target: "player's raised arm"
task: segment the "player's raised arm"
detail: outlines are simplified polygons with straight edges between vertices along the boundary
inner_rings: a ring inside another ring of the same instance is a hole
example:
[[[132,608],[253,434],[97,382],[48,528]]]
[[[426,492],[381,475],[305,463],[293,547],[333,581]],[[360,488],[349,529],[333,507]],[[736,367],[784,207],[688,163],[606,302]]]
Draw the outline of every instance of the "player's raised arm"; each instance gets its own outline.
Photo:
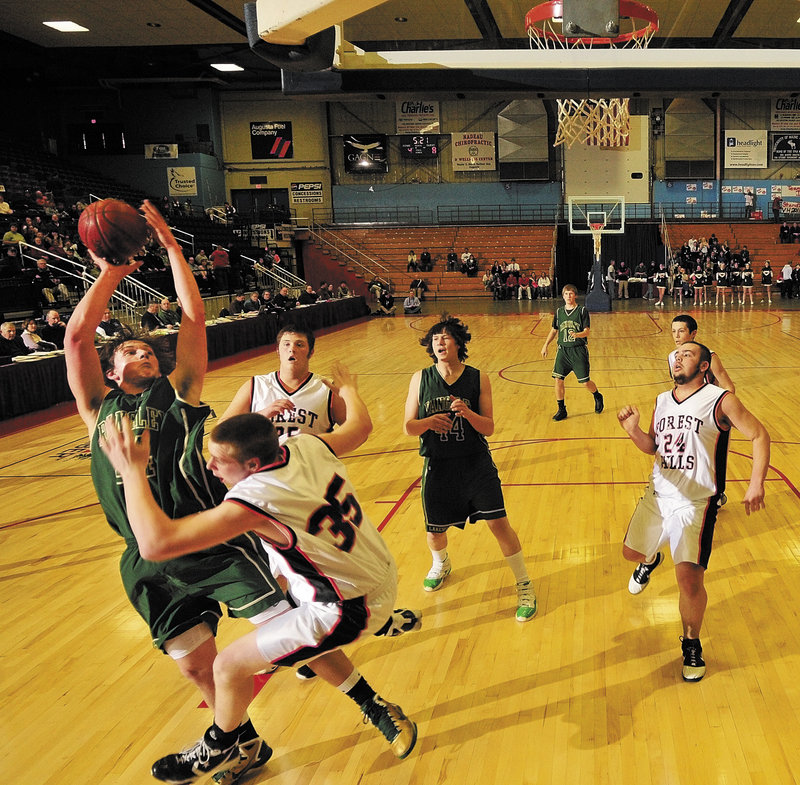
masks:
[[[344,421],[333,431],[320,436],[337,456],[350,452],[365,442],[372,430],[372,422],[368,411],[357,390],[356,377],[342,364],[336,363],[333,368],[333,378],[325,381],[335,394],[340,396],[345,406],[346,413]]]
[[[112,265],[89,251],[94,263],[100,268],[100,274],[76,307],[67,325],[64,343],[68,382],[77,404],[79,414],[90,431],[94,428],[97,412],[108,391],[94,341],[96,329],[110,300],[120,281],[141,266],[138,262],[127,265]]]
[[[770,451],[770,437],[765,427],[753,414],[749,412],[734,394],[724,395],[720,405],[721,410],[725,418],[747,438],[752,442],[753,455],[750,482],[743,501],[747,515],[764,507],[765,488],[764,483],[769,463]]]
[[[176,367],[170,378],[179,396],[189,404],[198,404],[207,367],[207,349],[204,305],[195,279],[185,259],[180,246],[163,217],[152,203],[145,200],[142,210],[149,225],[161,245],[167,250],[176,293],[183,312],[176,348]]]
[[[712,353],[710,370],[714,377],[716,384],[732,393],[735,393],[735,386],[722,362],[716,353]]]
[[[652,455],[656,453],[656,448],[652,423],[649,432],[645,433],[640,427],[640,413],[637,406],[629,405],[622,408],[617,415],[619,423],[637,447],[646,454]]]

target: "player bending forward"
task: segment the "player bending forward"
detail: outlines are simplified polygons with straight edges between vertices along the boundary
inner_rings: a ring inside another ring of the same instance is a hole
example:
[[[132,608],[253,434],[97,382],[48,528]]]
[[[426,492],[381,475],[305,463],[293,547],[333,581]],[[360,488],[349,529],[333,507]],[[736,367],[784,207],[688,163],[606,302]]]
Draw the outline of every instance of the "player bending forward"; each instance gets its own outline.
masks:
[[[278,438],[272,422],[257,414],[238,415],[219,423],[210,435],[208,468],[230,488],[219,507],[172,522],[154,502],[146,476],[148,435],[138,443],[128,422],[107,421],[103,448],[123,479],[129,516],[144,559],[163,560],[222,542],[241,532],[254,531],[261,539],[275,573],[285,576],[294,607],[284,602],[267,621],[220,652],[213,665],[216,694],[214,722],[192,749],[163,758],[155,764],[160,779],[182,783],[223,770],[237,753],[237,728],[252,698],[252,676],[271,664],[291,666],[311,661],[317,674],[354,700],[367,720],[387,738],[396,757],[405,758],[416,744],[417,728],[398,706],[381,699],[339,648],[379,630],[390,619],[397,591],[397,570],[383,539],[363,513],[343,464],[335,457],[362,445],[372,429],[371,419],[357,391],[354,377],[338,366],[334,388],[346,404],[346,422],[333,433]]]
[[[639,594],[647,587],[652,573],[663,561],[662,547],[669,543],[675,568],[679,592],[679,609],[683,627],[682,648],[684,681],[700,681],[706,669],[699,637],[707,602],[704,575],[710,558],[720,490],[724,483],[730,427],[734,426],[752,442],[753,458],[750,482],[743,500],[746,515],[764,507],[764,482],[769,460],[769,437],[765,428],[732,393],[707,382],[705,376],[711,366],[711,353],[704,345],[689,341],[682,344],[676,351],[673,366],[675,389],[658,395],[648,433],[639,428],[640,414],[635,406],[625,406],[618,414],[619,422],[636,446],[644,453],[656,456],[650,482],[631,519],[623,546],[623,555],[628,561],[639,562],[629,582],[629,593]]]

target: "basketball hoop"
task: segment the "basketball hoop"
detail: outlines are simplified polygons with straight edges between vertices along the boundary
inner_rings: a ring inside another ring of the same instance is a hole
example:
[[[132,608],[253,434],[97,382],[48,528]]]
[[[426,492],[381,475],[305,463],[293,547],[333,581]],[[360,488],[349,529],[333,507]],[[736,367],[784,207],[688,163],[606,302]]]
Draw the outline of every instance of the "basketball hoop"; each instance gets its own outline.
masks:
[[[594,255],[596,259],[600,259],[601,251],[602,235],[605,224],[601,223],[590,223],[590,230],[593,238],[594,246]]]
[[[616,35],[612,37],[597,37],[589,35],[579,35],[581,29],[563,30],[563,0],[549,0],[532,8],[524,18],[531,48],[542,49],[574,49],[611,48],[646,49],[659,26],[657,14],[649,7],[634,0],[619,0],[620,21],[630,25],[628,31],[615,30]],[[602,99],[558,100],[558,128],[554,146],[566,143],[569,148],[577,141],[604,147],[628,146],[630,127],[629,99]]]

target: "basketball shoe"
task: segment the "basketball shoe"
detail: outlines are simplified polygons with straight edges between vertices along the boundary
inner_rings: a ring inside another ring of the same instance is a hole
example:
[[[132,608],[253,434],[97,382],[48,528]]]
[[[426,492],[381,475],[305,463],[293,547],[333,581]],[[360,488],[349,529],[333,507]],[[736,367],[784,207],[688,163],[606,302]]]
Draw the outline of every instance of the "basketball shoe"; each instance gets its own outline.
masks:
[[[272,755],[273,751],[262,738],[257,737],[251,740],[238,742],[238,761],[231,767],[213,775],[212,780],[217,785],[235,785],[247,773],[265,765]]]
[[[690,639],[681,637],[683,659],[682,676],[684,681],[692,682],[696,682],[702,679],[706,671],[706,666],[702,656],[702,647],[699,639]]]
[[[403,634],[421,629],[422,623],[422,611],[402,608],[394,610],[384,626],[379,631],[375,633],[375,637],[395,637]]]
[[[639,563],[634,570],[629,582],[629,592],[635,595],[640,593],[645,589],[649,582],[651,574],[663,561],[663,554],[659,552],[652,563]]]
[[[388,741],[394,754],[400,759],[406,758],[414,748],[417,737],[417,725],[406,716],[400,706],[386,702],[377,695],[361,704],[361,708],[364,724],[369,723],[376,727]]]
[[[434,562],[423,582],[425,591],[432,592],[440,589],[444,581],[449,575],[452,569],[449,555],[441,562]]]
[[[518,598],[518,606],[516,612],[516,620],[519,622],[526,622],[534,618],[537,612],[537,598],[531,581],[525,581],[516,583],[516,587]]]
[[[237,757],[238,749],[238,739],[227,746],[221,745],[217,736],[218,730],[213,724],[205,733],[203,737],[191,747],[179,753],[166,756],[156,761],[151,768],[151,773],[154,778],[175,785],[187,785],[199,779],[219,772],[228,767],[229,763]]]

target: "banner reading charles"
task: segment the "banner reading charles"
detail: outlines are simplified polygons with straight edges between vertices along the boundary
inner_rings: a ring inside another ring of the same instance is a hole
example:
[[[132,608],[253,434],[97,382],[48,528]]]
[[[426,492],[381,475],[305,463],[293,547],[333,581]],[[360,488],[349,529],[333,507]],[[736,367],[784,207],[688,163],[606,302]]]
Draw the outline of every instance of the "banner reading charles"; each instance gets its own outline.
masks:
[[[293,159],[293,151],[292,123],[288,121],[265,121],[261,122],[250,122],[251,155],[254,160],[275,159]]]
[[[491,171],[496,170],[496,149],[495,134],[490,132],[451,133],[452,164],[454,172]]]

